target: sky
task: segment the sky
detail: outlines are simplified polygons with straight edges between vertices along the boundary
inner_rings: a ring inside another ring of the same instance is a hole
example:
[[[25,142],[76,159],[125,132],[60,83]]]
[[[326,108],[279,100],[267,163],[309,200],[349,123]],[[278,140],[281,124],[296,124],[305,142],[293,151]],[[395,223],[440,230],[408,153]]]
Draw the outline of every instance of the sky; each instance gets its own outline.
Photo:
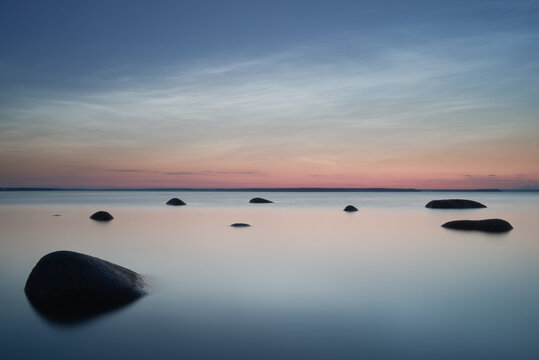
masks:
[[[0,7],[0,187],[378,187],[440,189],[509,188],[539,188],[539,0],[446,1],[235,1],[45,1],[3,0]]]

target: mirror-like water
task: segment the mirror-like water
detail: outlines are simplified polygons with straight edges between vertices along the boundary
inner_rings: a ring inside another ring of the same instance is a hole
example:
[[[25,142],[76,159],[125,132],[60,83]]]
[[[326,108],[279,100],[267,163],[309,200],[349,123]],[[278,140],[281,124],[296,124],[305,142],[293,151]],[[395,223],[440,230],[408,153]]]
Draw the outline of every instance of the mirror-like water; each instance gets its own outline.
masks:
[[[23,359],[169,358],[174,359],[527,359],[539,359],[539,251],[539,193],[364,193],[124,192],[73,192],[0,192],[0,357]],[[151,293],[133,304],[77,325],[59,325],[47,321],[30,307],[23,290],[28,274],[41,256],[56,250],[72,250],[101,258],[139,272],[151,279]],[[444,229],[439,226],[449,220],[504,218],[515,227],[510,233],[498,235]],[[435,210],[423,208],[430,199],[467,198],[485,203],[489,208],[468,210]],[[96,210],[107,210],[116,218],[108,223],[98,223],[87,218]],[[254,195],[274,200],[276,204],[247,204]],[[165,206],[165,202],[175,196],[189,204],[181,207]],[[350,203],[360,211],[348,214],[341,210]],[[231,228],[231,223],[250,223],[249,228]]]

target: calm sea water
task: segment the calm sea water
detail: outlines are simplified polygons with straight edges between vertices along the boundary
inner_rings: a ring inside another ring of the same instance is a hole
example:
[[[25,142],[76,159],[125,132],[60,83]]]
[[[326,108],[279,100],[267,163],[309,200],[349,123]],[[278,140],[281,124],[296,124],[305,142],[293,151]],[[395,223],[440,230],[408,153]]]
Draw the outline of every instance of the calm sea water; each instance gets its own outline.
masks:
[[[117,192],[73,192],[0,192],[0,359],[104,359],[108,358],[153,359],[539,359],[539,193],[373,193]],[[151,278],[151,293],[129,306],[83,323],[69,326],[48,322],[30,307],[23,290],[27,276],[41,256],[59,249],[78,251],[122,265]],[[513,224],[515,230],[499,235],[441,229],[440,224],[454,219],[479,219],[501,217]],[[483,202],[489,208],[469,210],[434,210],[423,208],[430,199],[467,198]],[[99,209],[111,212],[115,219],[103,225],[87,218]],[[189,206],[173,207],[163,205],[170,197],[180,197]],[[254,195],[273,199],[276,204],[247,204]],[[249,222],[253,227],[239,229],[228,227],[232,222]],[[350,203],[361,209],[355,213],[345,213],[341,210]]]

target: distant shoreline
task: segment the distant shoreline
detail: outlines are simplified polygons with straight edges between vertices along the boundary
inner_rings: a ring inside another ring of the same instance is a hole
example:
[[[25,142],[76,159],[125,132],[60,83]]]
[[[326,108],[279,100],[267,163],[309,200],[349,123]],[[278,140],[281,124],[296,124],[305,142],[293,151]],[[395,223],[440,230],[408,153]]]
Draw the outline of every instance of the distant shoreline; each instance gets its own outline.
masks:
[[[538,192],[539,189],[425,189],[403,188],[312,188],[305,187],[297,188],[61,188],[29,187],[3,187],[0,191],[7,191],[11,192],[24,191],[171,191],[194,192],[285,192]]]

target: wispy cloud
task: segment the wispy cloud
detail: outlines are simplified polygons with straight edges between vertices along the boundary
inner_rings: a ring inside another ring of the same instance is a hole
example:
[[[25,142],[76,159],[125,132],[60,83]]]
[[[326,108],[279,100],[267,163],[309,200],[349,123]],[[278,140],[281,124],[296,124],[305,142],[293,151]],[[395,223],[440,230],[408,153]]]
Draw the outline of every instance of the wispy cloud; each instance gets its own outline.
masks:
[[[147,172],[149,172],[145,170],[129,169],[110,169],[105,171],[112,172],[129,173],[134,173]]]
[[[142,76],[125,77],[107,87],[85,94],[60,92],[20,94],[18,101],[0,109],[0,164],[34,156],[38,159],[56,158],[64,164],[84,162],[119,173],[142,172],[138,167],[169,175],[257,175],[256,171],[228,171],[231,167],[271,169],[284,172],[304,166],[310,174],[341,173],[355,167],[358,174],[374,165],[380,167],[409,162],[429,161],[430,166],[441,166],[423,154],[449,154],[455,149],[464,149],[481,164],[478,142],[500,153],[514,151],[515,143],[528,138],[523,156],[530,163],[536,158],[539,133],[536,98],[539,94],[539,66],[536,61],[538,35],[506,32],[399,44],[382,38],[370,38],[353,34],[334,43],[294,47],[281,53],[257,57],[240,57],[231,55],[222,59],[201,59],[189,66],[185,64]],[[186,171],[164,171],[173,168],[190,169]]]
[[[166,172],[163,174],[170,175],[201,175],[205,176],[226,175],[256,175],[260,173],[256,171],[217,171],[205,170],[207,171],[187,172],[183,171],[179,172]]]
[[[532,173],[530,174],[511,174],[503,175],[487,174],[489,175],[477,174],[472,175],[468,174],[464,175],[463,178],[469,186],[484,187],[514,188],[518,188],[528,186],[531,184],[537,184],[539,180],[539,173]],[[458,178],[455,182],[458,183]]]

